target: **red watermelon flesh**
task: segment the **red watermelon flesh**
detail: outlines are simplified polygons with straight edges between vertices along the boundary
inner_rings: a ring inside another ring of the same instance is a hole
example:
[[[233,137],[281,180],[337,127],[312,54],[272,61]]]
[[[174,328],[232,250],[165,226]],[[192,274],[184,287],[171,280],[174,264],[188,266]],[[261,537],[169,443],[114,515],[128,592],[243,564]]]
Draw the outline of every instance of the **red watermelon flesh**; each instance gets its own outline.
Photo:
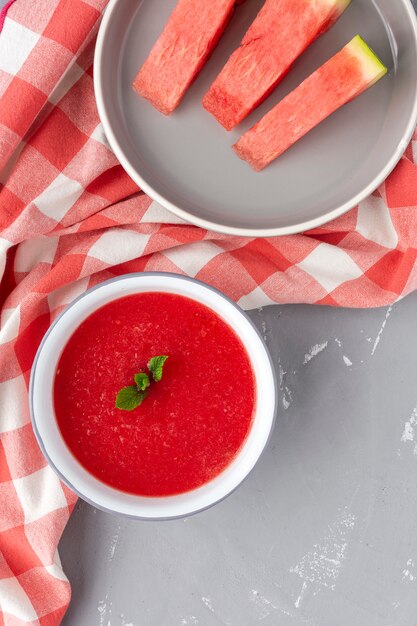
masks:
[[[267,0],[243,38],[240,46],[232,55],[204,97],[203,104],[228,131],[238,124],[269,95],[286,74],[294,62],[313,41],[333,24],[347,7],[351,0]]]
[[[238,156],[248,162],[254,170],[260,171],[326,118],[342,106],[359,95],[385,75],[387,69],[360,36],[356,36],[350,43],[316,71],[265,115],[262,119],[243,135],[233,147]]]
[[[179,0],[164,29],[133,82],[133,87],[139,95],[149,100],[156,109],[167,115],[173,112],[181,101],[186,91],[199,73],[224,31],[232,15],[236,0]]]

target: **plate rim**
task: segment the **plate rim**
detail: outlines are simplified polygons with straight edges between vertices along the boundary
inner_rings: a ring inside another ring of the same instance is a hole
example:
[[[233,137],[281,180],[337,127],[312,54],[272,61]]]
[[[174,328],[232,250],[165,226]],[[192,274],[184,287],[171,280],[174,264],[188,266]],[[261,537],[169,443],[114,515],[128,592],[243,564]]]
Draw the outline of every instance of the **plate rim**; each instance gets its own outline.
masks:
[[[142,176],[127,158],[113,130],[110,118],[107,113],[101,77],[101,69],[107,32],[111,26],[113,13],[117,6],[122,0],[110,0],[104,12],[97,37],[94,55],[93,72],[93,78],[94,90],[98,113],[105,135],[112,150],[122,167],[137,185],[154,201],[184,221],[207,230],[229,235],[244,237],[270,237],[296,234],[322,226],[346,213],[372,194],[386,179],[399,162],[412,138],[417,122],[417,82],[414,104],[398,146],[385,166],[369,183],[350,200],[318,217],[305,221],[286,226],[259,229],[230,226],[196,216],[190,213],[165,197],[153,188]],[[417,59],[417,16],[411,0],[400,0],[408,14],[414,37],[414,50]]]

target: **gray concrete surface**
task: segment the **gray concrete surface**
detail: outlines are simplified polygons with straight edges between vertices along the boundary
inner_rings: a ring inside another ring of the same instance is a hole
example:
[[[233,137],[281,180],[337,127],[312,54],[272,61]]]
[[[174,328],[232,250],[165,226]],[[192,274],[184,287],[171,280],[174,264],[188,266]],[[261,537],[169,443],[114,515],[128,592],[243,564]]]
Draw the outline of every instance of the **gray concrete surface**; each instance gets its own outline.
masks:
[[[119,519],[79,502],[59,545],[64,568],[73,586],[73,599],[64,626],[253,626],[259,623],[269,626],[413,626],[417,625],[417,293],[391,308],[368,311],[357,311],[301,306],[275,306],[251,313],[270,349],[280,378],[280,404],[276,428],[270,446],[251,476],[231,497],[213,509],[182,521],[149,523]]]

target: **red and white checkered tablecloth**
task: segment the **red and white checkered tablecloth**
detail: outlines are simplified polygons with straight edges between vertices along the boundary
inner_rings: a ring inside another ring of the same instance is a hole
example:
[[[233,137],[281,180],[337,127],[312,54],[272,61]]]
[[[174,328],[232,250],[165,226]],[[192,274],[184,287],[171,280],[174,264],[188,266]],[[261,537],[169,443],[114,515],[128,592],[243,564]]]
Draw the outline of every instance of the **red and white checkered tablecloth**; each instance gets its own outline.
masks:
[[[302,235],[264,239],[245,239],[208,232],[179,221],[141,192],[120,167],[106,142],[97,114],[93,95],[92,70],[95,37],[106,0],[16,0],[9,9],[0,38],[0,307],[0,626],[52,626],[59,624],[70,599],[70,588],[61,567],[56,547],[76,498],[55,476],[38,449],[30,424],[27,393],[31,364],[38,345],[49,325],[68,302],[91,286],[112,276],[132,271],[163,270],[192,275],[223,290],[245,308],[274,303],[300,302],[357,307],[381,306],[394,302],[417,287],[417,179],[415,141],[411,144],[396,170],[375,194],[340,219]]]

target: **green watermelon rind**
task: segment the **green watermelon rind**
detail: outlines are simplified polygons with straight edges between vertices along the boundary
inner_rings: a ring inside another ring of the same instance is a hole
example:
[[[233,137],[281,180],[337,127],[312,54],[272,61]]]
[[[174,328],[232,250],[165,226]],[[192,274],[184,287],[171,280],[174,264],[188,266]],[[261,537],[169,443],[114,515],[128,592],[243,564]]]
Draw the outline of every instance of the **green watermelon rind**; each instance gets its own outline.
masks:
[[[342,14],[351,2],[353,0],[335,0],[335,3],[338,7],[340,11]]]
[[[353,0],[318,0],[323,4],[330,6],[328,7],[333,7],[338,10],[337,11],[337,16],[340,16],[346,9],[351,2]],[[312,0],[313,4],[315,0]]]
[[[339,5],[341,12],[345,12],[344,11],[351,2],[353,0],[337,0],[337,4]]]
[[[360,35],[356,35],[348,45],[348,47],[352,54],[360,61],[363,71],[365,79],[370,86],[375,83],[387,73],[387,68],[375,53]]]

